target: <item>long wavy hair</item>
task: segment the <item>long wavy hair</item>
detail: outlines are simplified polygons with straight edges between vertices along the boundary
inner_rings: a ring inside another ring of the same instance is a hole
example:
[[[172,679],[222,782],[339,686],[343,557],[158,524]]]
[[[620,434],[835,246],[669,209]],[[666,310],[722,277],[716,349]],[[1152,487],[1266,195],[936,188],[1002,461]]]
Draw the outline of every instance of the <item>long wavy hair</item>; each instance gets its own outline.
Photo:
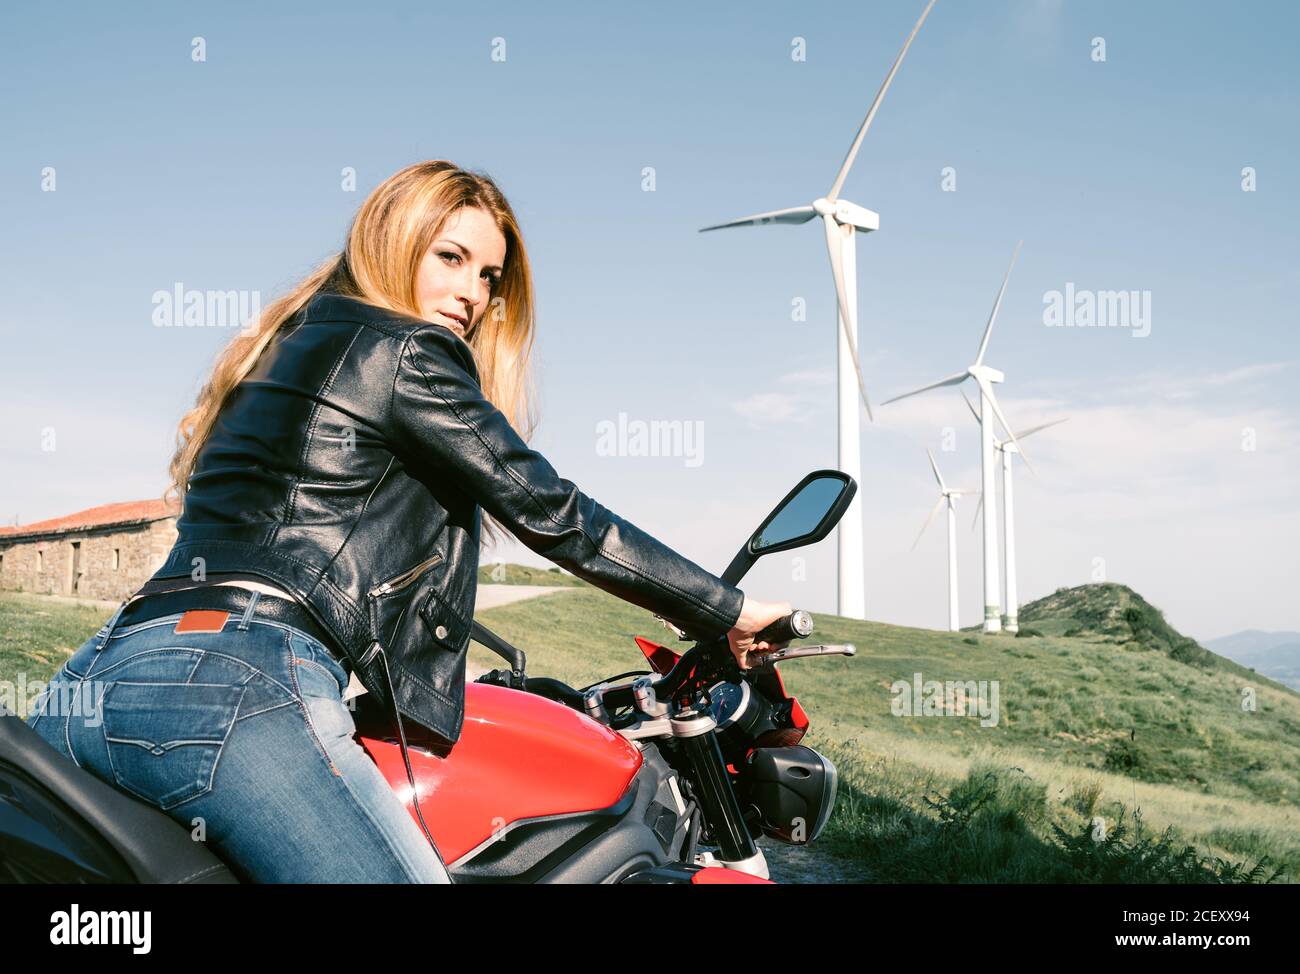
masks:
[[[490,215],[506,241],[507,249],[499,285],[494,288],[489,306],[465,337],[477,363],[483,395],[503,413],[523,440],[528,441],[537,427],[531,357],[535,325],[531,272],[518,223],[505,197],[487,174],[470,172],[442,159],[413,164],[388,178],[368,196],[353,219],[343,251],[329,258],[297,285],[263,309],[256,327],[240,333],[222,350],[194,405],[179,422],[175,452],[169,466],[171,480],[162,497],[171,506],[184,497],[198,457],[229,395],[252,370],[280,327],[322,290],[329,290],[393,311],[421,318],[415,294],[418,265],[450,217],[464,207],[478,207]],[[483,544],[502,538],[505,533],[488,513],[482,512]]]

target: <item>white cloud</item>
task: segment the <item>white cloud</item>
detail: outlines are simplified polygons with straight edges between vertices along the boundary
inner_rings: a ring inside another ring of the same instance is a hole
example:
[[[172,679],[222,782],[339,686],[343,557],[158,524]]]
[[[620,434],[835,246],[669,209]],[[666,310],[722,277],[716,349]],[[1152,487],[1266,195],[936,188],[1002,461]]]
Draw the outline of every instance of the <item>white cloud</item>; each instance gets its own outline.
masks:
[[[732,404],[733,411],[745,418],[753,427],[762,427],[770,424],[805,421],[812,415],[812,397],[804,393],[760,392],[740,399]]]

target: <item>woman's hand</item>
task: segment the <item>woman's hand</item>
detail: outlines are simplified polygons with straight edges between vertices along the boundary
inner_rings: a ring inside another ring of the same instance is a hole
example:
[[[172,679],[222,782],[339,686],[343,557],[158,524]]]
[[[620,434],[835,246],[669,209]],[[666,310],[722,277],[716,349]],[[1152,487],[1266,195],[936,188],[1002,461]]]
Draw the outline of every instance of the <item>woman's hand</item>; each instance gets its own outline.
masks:
[[[769,624],[790,615],[793,606],[787,602],[760,602],[746,596],[739,616],[734,627],[727,634],[730,647],[739,668],[744,672],[760,661],[754,658],[786,646],[788,642],[770,644],[765,641],[755,641],[755,635]]]

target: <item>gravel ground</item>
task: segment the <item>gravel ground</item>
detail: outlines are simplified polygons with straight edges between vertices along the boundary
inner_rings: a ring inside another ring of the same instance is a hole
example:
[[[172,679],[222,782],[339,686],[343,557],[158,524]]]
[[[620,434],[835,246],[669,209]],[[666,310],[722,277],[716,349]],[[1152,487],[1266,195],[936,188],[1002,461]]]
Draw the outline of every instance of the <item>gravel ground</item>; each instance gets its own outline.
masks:
[[[819,884],[858,884],[873,882],[872,877],[859,865],[830,855],[824,848],[814,844],[807,846],[795,846],[764,837],[757,842],[767,860],[770,879],[780,883]]]

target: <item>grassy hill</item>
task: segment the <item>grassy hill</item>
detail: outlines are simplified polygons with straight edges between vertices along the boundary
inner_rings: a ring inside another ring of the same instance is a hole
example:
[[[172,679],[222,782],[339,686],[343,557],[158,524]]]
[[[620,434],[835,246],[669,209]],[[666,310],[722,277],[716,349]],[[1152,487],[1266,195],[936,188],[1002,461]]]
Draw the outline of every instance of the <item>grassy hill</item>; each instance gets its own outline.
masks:
[[[823,844],[837,855],[855,859],[871,877],[888,881],[1188,881],[1240,878],[1230,864],[1248,868],[1269,857],[1263,873],[1294,882],[1300,872],[1300,695],[1224,659],[1190,649],[1149,604],[1124,587],[1086,586],[1081,597],[1037,605],[1032,618],[1042,637],[934,632],[819,615],[814,639],[857,644],[858,656],[791,661],[781,671],[813,719],[807,743],[834,759],[842,774],[840,800]],[[556,676],[578,687],[642,663],[632,635],[671,642],[649,614],[590,588],[489,610],[480,620],[529,653],[529,673]],[[998,680],[1001,712],[997,726],[984,727],[976,716],[896,717],[891,710],[891,686],[918,673],[926,680]],[[500,665],[496,657],[475,645],[470,656],[484,668]],[[1243,709],[1243,688],[1253,695],[1254,710]],[[1108,838],[1093,841],[1098,816]]]
[[[1235,664],[1206,650],[1194,640],[1179,633],[1168,624],[1160,611],[1127,586],[1114,583],[1098,583],[1072,588],[1059,589],[1053,594],[1021,607],[1019,617],[1022,625],[1047,633],[1105,641],[1160,652],[1177,661],[1207,668],[1215,668]],[[1237,672],[1244,674],[1249,671],[1237,666]]]
[[[485,564],[480,567],[478,573],[478,582],[482,584],[536,585],[579,587],[588,586],[588,583],[570,574],[565,573],[558,567],[548,569],[509,563],[499,565]]]
[[[822,841],[799,854],[837,857],[868,878],[892,882],[1147,882],[1240,881],[1265,858],[1249,879],[1300,879],[1300,695],[1213,654],[1192,652],[1148,604],[1123,586],[1087,586],[1025,606],[1023,627],[1044,635],[986,635],[921,630],[819,615],[815,640],[856,643],[858,656],[791,661],[781,671],[813,721],[806,743],[831,757],[841,772],[840,800]],[[528,653],[530,674],[556,676],[578,686],[643,665],[633,634],[671,644],[671,638],[648,613],[582,583],[567,591],[484,611],[479,620]],[[46,677],[108,614],[6,594],[0,596],[0,681],[23,669],[29,680]],[[957,697],[931,716],[894,716],[895,681],[910,683],[917,672],[927,681],[996,681],[999,691],[996,723],[964,715]],[[501,665],[497,657],[475,644],[470,659],[485,669]]]

